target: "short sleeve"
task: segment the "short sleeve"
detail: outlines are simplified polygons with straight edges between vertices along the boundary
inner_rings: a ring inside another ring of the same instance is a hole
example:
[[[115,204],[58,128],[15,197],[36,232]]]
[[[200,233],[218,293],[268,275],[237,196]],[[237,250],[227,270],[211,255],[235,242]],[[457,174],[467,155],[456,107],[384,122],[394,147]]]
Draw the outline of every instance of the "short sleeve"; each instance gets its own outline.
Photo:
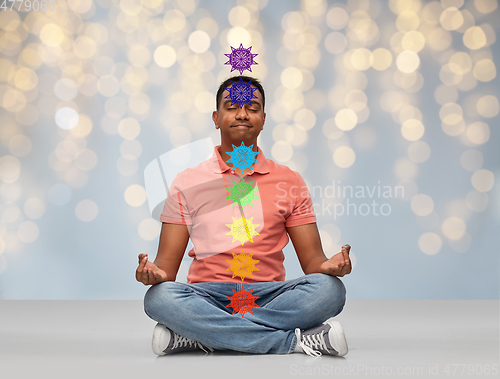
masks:
[[[160,222],[188,225],[192,225],[192,221],[185,195],[186,188],[183,188],[182,172],[177,174],[171,185],[166,199],[164,205],[163,210],[160,216]]]
[[[312,200],[309,191],[305,182],[299,173],[294,171],[294,173],[296,176],[296,191],[290,191],[291,194],[297,196],[294,196],[295,202],[292,212],[286,218],[285,227],[289,227],[302,225],[316,222],[316,214],[315,216]]]

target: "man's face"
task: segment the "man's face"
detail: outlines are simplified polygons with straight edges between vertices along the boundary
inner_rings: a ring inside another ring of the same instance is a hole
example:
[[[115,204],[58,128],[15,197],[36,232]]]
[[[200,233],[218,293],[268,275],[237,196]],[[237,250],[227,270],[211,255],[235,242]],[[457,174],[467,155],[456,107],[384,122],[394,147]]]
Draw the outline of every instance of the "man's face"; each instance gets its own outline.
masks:
[[[251,99],[251,105],[245,103],[242,108],[236,103],[231,104],[231,99],[224,99],[230,94],[226,89],[222,95],[222,100],[217,111],[214,111],[212,117],[217,129],[221,129],[221,140],[226,142],[240,145],[241,141],[249,143],[243,143],[248,146],[250,142],[256,143],[257,137],[263,128],[266,115],[263,110],[262,104],[262,96],[259,90],[255,91],[254,94],[257,98]]]

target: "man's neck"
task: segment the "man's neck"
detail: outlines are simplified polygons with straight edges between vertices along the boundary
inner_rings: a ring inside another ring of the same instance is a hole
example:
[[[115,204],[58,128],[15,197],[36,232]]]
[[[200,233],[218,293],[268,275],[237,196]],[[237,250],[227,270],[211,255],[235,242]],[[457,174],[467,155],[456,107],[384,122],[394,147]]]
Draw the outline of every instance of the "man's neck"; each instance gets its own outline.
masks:
[[[233,168],[233,163],[227,161],[231,159],[231,157],[228,153],[228,152],[232,152],[234,150],[232,145],[234,144],[230,143],[227,143],[221,142],[220,150],[219,150],[221,157],[226,164],[230,167]],[[241,175],[251,170],[250,168],[246,168],[244,173],[242,173],[240,168],[236,168],[235,172]],[[252,147],[252,151],[257,152],[258,152],[258,147],[256,142],[254,142]],[[244,142],[242,143],[246,146],[249,146],[253,144]],[[234,143],[235,146],[240,146],[241,142],[238,144]]]

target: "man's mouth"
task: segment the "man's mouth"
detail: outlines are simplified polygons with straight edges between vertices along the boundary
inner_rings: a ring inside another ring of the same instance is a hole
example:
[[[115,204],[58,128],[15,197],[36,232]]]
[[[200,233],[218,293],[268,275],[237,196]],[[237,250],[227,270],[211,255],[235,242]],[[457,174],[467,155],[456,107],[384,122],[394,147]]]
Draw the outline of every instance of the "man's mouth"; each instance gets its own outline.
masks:
[[[250,125],[242,124],[237,124],[239,125],[234,125],[231,127],[242,128],[251,128],[251,126]]]

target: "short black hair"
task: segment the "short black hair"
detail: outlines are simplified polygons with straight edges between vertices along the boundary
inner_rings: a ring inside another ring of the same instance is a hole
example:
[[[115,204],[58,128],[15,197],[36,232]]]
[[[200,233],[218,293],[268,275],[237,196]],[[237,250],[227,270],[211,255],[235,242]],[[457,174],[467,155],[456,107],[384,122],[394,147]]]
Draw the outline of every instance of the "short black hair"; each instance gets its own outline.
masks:
[[[252,77],[246,76],[240,75],[242,76],[234,76],[227,79],[221,83],[218,89],[216,96],[216,110],[218,111],[220,104],[222,100],[222,95],[226,88],[232,84],[231,82],[235,82],[240,81],[240,77],[244,83],[250,83],[256,87],[260,92],[262,96],[262,100],[263,104],[262,105],[263,111],[265,106],[265,97],[264,90],[260,82],[256,79]]]

